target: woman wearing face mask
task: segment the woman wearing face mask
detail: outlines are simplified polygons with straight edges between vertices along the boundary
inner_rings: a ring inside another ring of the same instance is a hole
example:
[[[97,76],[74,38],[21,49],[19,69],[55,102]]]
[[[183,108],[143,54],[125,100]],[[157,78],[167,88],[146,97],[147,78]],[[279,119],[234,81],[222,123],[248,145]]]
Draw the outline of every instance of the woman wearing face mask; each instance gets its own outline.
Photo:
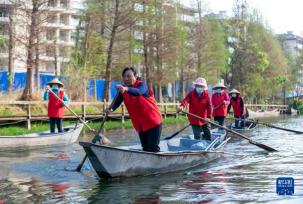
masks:
[[[50,119],[50,132],[53,133],[55,132],[55,125],[57,125],[58,131],[59,132],[63,132],[62,125],[62,120],[64,116],[65,107],[51,92],[46,89],[44,95],[44,100],[48,100],[48,116]],[[68,97],[63,89],[63,83],[61,82],[56,78],[47,84],[49,85],[51,90],[66,104],[70,103]]]
[[[154,152],[159,152],[160,150],[159,143],[162,130],[162,115],[158,107],[152,91],[147,85],[146,82],[137,77],[135,69],[131,67],[127,67],[123,69],[122,75],[124,83],[116,86],[119,91],[118,97],[113,105],[112,110],[106,109],[106,113],[116,110],[123,101],[130,116],[133,125],[136,130],[139,134],[140,139],[143,151]]]
[[[214,119],[219,125],[224,126],[225,124],[225,120],[227,113],[227,108],[230,102],[230,99],[228,95],[225,91],[225,89],[227,89],[225,85],[221,83],[219,83],[213,87],[213,90],[214,92],[211,99],[213,107],[213,115]]]
[[[192,91],[188,93],[186,97],[182,100],[179,109],[178,107],[178,111],[182,111],[188,104],[189,106],[189,112],[199,116],[206,119],[206,120],[210,120],[211,118],[211,114],[212,110],[210,98],[207,89],[207,84],[205,79],[201,77],[198,77],[193,83],[195,87]],[[210,125],[190,115],[188,115],[188,120],[190,121],[194,135],[195,140],[196,139],[200,139],[211,140],[211,138]],[[203,130],[203,138],[201,138],[201,133]]]
[[[228,107],[228,112],[229,112],[231,107],[233,108],[233,112],[235,120],[235,128],[244,128],[245,124],[244,121],[246,113],[245,107],[244,106],[244,102],[241,96],[239,91],[235,89],[233,89],[233,90],[229,92],[230,96],[231,96],[230,103]],[[240,126],[239,124],[240,122]]]

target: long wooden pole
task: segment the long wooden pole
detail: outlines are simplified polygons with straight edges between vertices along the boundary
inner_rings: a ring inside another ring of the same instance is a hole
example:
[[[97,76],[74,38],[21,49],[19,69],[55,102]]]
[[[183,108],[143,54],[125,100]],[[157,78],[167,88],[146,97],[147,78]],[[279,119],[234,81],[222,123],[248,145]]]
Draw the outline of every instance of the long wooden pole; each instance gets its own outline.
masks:
[[[223,126],[217,124],[213,122],[206,120],[206,119],[191,113],[185,111],[181,111],[184,113],[188,115],[190,115],[199,119],[203,121],[211,124],[215,126],[225,130],[245,139],[249,141],[249,143],[257,146],[265,150],[270,152],[274,152],[279,151],[275,149],[263,144],[256,142],[245,136],[235,131],[229,129]]]
[[[105,137],[100,135],[100,134],[103,128],[104,124],[108,117],[108,113],[106,111],[105,117],[104,117],[97,134],[95,136],[93,140],[91,141],[94,143],[101,138],[103,138]],[[84,163],[87,158],[87,153],[83,159],[82,159],[81,163],[77,166],[76,171],[80,172]],[[115,97],[112,101],[109,107],[110,110],[113,106],[119,95],[119,93],[118,91]]]

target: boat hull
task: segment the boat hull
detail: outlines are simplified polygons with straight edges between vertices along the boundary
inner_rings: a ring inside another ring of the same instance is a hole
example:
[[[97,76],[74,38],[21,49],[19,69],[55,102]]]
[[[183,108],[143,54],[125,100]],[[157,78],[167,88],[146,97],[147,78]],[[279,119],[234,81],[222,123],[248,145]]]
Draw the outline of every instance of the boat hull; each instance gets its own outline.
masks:
[[[191,151],[193,150],[172,151],[172,147],[176,148],[177,146],[168,146],[171,144],[180,144],[181,139],[173,139],[171,140],[161,141],[160,147],[163,152],[154,153],[152,152],[139,151],[140,145],[124,147],[112,147],[94,144],[87,142],[80,142],[80,144],[84,149],[94,169],[101,178],[126,177],[135,176],[157,174],[183,170],[207,163],[218,158],[223,154],[221,150],[223,149],[228,140],[228,139],[220,143],[220,145],[215,148],[211,145],[208,147],[212,146],[211,150],[201,150]],[[189,144],[198,140],[186,139]],[[221,138],[225,138],[226,134]],[[129,147],[136,147],[134,149]],[[215,144],[214,140],[213,144]]]
[[[230,125],[228,128],[231,130],[243,135],[247,137],[250,137],[254,131],[256,129],[257,125],[255,122],[252,127],[247,128],[243,129],[234,128],[233,125]],[[232,140],[232,141],[242,139],[242,138],[233,133],[229,132],[228,131],[228,136],[230,136]]]
[[[49,131],[47,132],[28,134],[21,135],[17,136],[0,136],[0,151],[8,151],[6,150],[20,151],[30,149],[34,149],[49,146],[62,146],[71,144],[77,141],[78,138],[82,130],[83,126],[84,125],[80,124],[76,127],[78,128],[70,127],[69,127],[68,131],[60,133],[55,133],[51,134]],[[68,128],[64,128],[65,130]]]

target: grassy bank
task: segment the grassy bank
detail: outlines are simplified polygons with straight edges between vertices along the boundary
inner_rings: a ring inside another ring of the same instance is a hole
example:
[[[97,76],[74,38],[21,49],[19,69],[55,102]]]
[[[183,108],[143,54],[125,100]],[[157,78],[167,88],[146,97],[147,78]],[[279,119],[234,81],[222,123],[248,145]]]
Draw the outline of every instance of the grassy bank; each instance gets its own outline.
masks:
[[[32,123],[32,128],[31,130],[27,130],[24,126],[19,125],[13,126],[0,127],[0,136],[11,136],[15,135],[28,134],[32,133],[41,132],[49,130],[49,123],[43,122],[34,122],[36,123]],[[133,128],[132,124],[130,120],[126,120],[125,123],[121,123],[121,121],[108,121],[104,124],[104,128],[105,130],[109,130],[123,128]],[[166,125],[167,124],[180,124],[187,123],[187,118],[184,116],[178,116],[177,118],[173,117],[169,117],[165,119],[163,123]],[[96,122],[89,122],[88,125],[94,129],[98,130],[100,126],[100,121]],[[75,123],[69,121],[64,121],[62,126],[67,126]]]

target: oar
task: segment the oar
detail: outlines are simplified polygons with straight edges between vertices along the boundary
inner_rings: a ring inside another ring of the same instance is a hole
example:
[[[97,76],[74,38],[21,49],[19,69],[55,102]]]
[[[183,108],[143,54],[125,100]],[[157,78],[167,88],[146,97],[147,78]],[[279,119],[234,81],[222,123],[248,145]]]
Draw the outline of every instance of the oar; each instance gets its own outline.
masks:
[[[184,113],[190,115],[199,119],[205,122],[207,122],[217,127],[221,127],[220,128],[232,133],[249,141],[249,143],[257,146],[265,150],[270,152],[274,152],[277,151],[277,150],[266,145],[256,142],[245,136],[235,131],[229,129],[223,126],[217,124],[213,122],[207,120],[201,117],[191,113],[185,111],[181,111]]]
[[[164,138],[164,140],[168,140],[171,139],[177,135],[191,125],[189,124],[187,125],[181,129],[170,136]]]
[[[101,124],[97,134],[95,136],[93,140],[92,139],[92,143],[94,143],[99,139],[101,131],[102,131],[104,124],[108,117],[108,113],[106,113]],[[81,163],[77,166],[76,171],[80,172],[84,163],[87,158],[87,153],[83,159],[82,159]],[[112,101],[109,107],[109,109],[111,109],[115,102],[118,97],[119,93],[118,91],[115,97]]]
[[[65,104],[63,100],[56,95],[50,88],[45,88],[49,91],[65,106],[74,116],[78,118],[79,121],[80,119],[80,123],[81,122],[91,131],[96,134],[98,134],[99,132],[97,133],[96,130],[95,130],[88,125],[83,119],[82,121],[82,118],[77,115],[70,107]],[[110,140],[104,136],[103,135],[102,141],[105,145],[106,144],[110,143]]]
[[[277,129],[286,131],[291,132],[298,134],[303,134],[303,132],[301,131],[291,129],[279,127],[274,125],[262,122],[250,120],[244,119],[239,119],[237,120],[241,120],[249,122],[253,122],[258,123],[265,126]],[[229,119],[231,119],[230,117]]]

